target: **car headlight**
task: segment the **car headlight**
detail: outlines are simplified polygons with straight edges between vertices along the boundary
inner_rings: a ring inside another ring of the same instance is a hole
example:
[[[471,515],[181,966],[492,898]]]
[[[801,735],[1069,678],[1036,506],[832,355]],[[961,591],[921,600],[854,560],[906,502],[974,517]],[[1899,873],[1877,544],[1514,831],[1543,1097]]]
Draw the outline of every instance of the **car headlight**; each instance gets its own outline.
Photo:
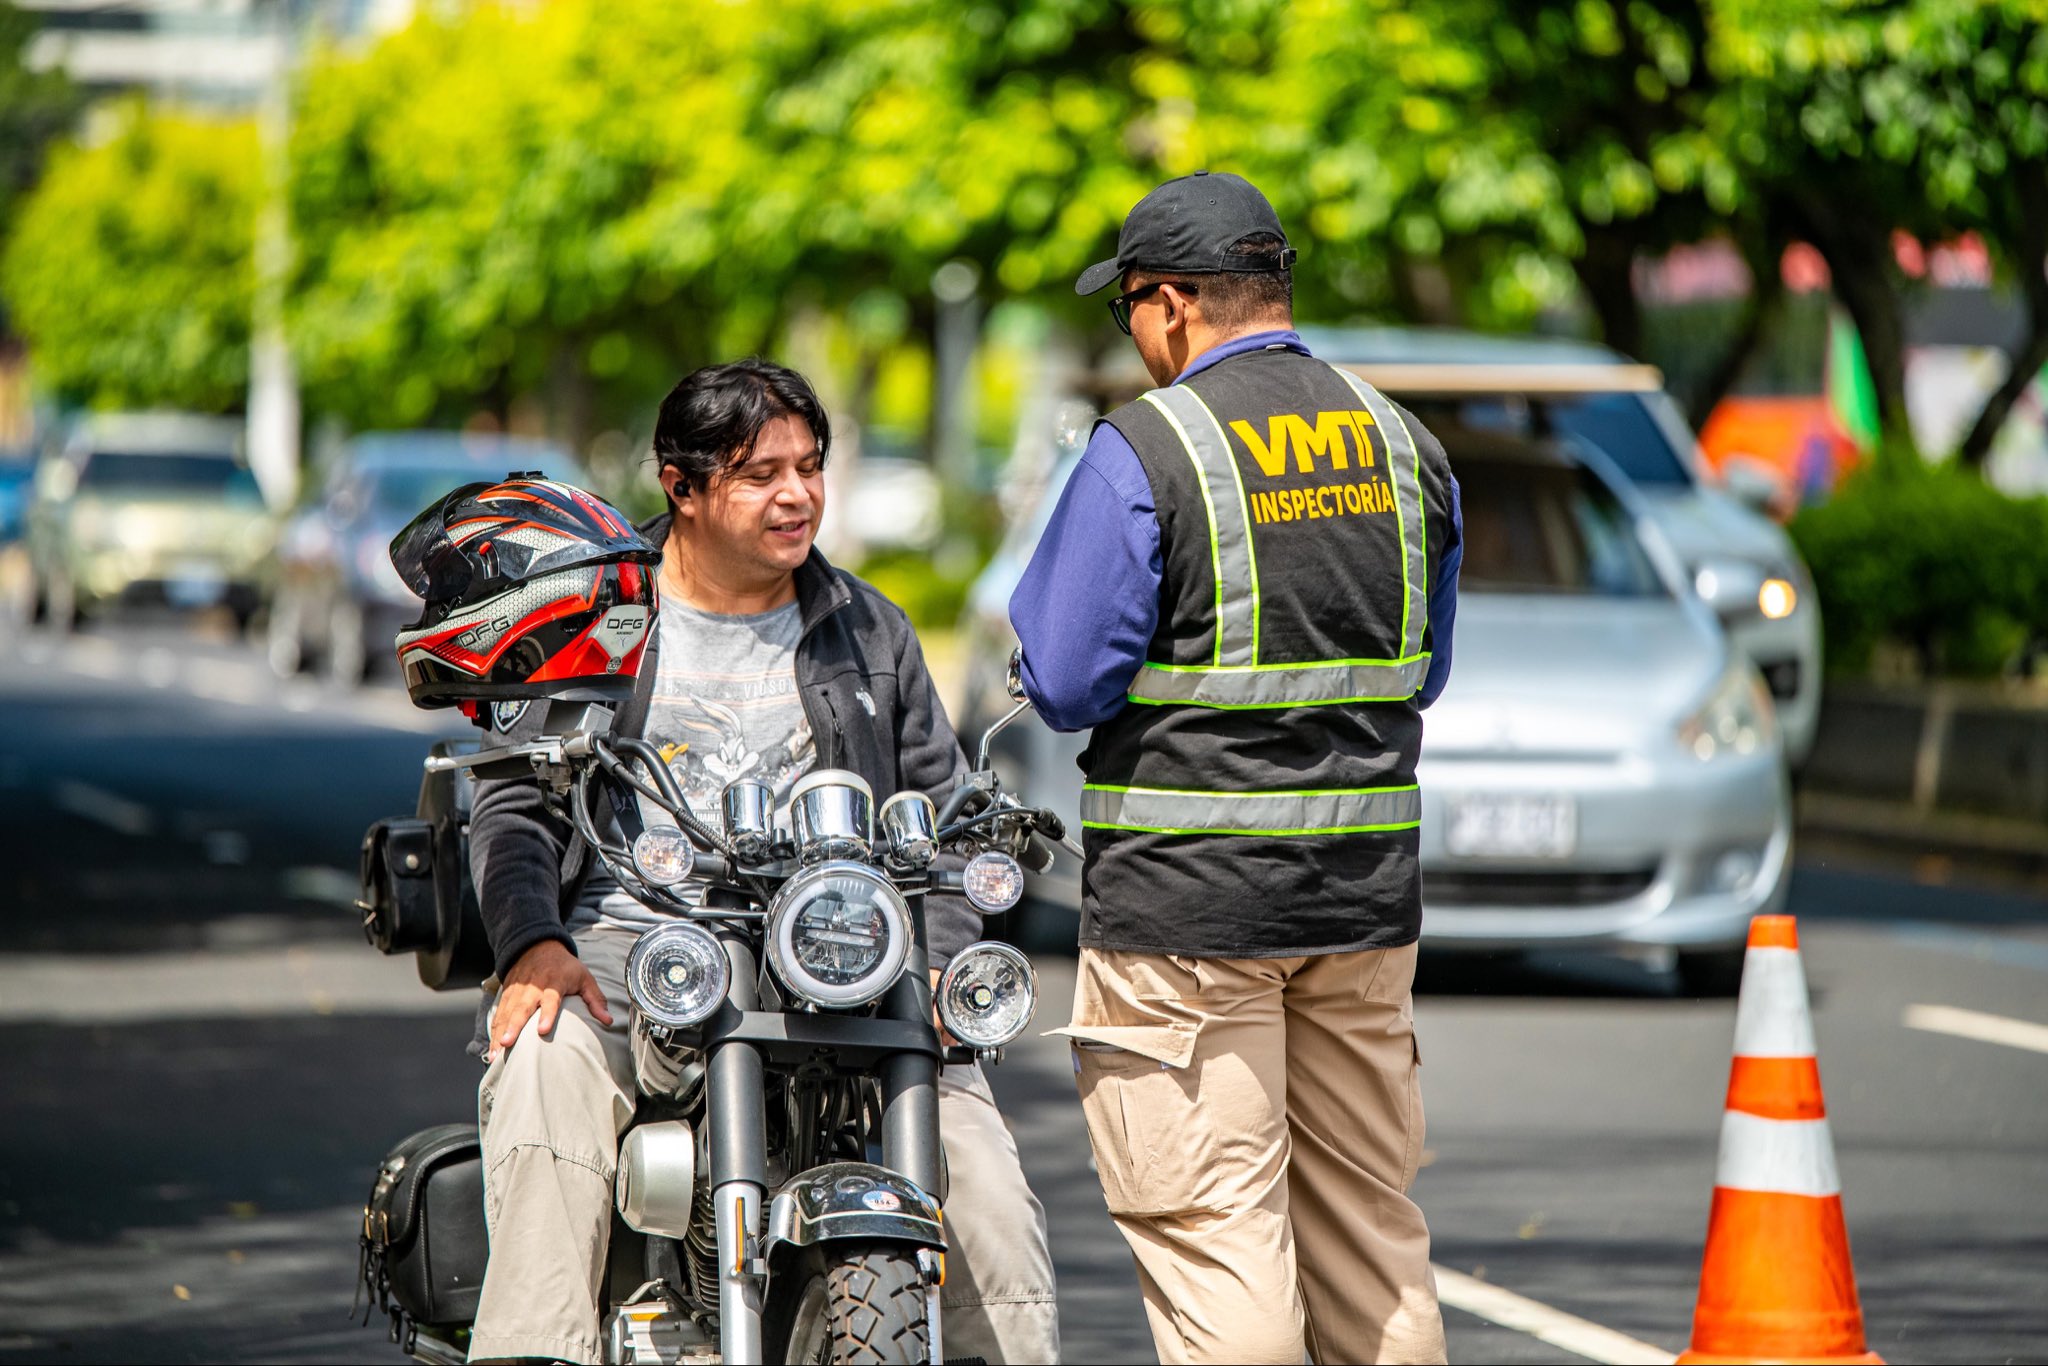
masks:
[[[1774,742],[1776,735],[1775,713],[1770,697],[1755,669],[1745,659],[1736,661],[1721,677],[1702,705],[1677,727],[1677,736],[1682,746],[1702,762],[1728,755],[1747,755]]]
[[[642,1017],[656,1024],[677,1028],[695,1025],[710,1017],[726,999],[730,985],[730,963],[717,937],[701,926],[685,920],[662,925],[640,936],[629,956],[626,975],[629,995]]]
[[[852,862],[826,862],[788,881],[770,905],[767,921],[767,956],[778,978],[798,996],[818,1006],[849,1009],[882,996],[901,973],[912,943],[912,921],[906,900],[886,878],[868,867]]]
[[[977,909],[986,914],[995,914],[1007,911],[1016,905],[1023,895],[1024,881],[1022,869],[1015,859],[1004,853],[989,851],[977,855],[968,862],[962,876],[962,890],[968,901]]]
[[[1781,620],[1791,615],[1798,605],[1798,592],[1789,579],[1781,577],[1766,578],[1761,586],[1758,597],[1758,609],[1762,616],[1769,620]]]
[[[1034,970],[1023,954],[1008,944],[986,941],[969,945],[954,957],[940,979],[937,1008],[945,1028],[962,1043],[978,1049],[998,1048],[1019,1037],[1036,1011],[1036,983]]]

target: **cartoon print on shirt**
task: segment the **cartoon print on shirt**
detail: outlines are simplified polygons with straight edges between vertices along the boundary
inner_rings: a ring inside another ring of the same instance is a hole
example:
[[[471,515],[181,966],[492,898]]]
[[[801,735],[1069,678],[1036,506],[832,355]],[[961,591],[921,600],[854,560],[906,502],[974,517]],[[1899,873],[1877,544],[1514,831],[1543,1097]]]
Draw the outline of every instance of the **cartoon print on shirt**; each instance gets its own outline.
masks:
[[[815,741],[807,722],[800,723],[794,735],[759,752],[750,747],[737,712],[731,707],[704,698],[684,698],[674,703],[663,718],[664,729],[687,737],[662,743],[658,750],[681,785],[694,813],[716,817],[719,796],[726,785],[740,778],[752,778],[768,784],[778,805],[785,803],[794,784],[815,762]]]

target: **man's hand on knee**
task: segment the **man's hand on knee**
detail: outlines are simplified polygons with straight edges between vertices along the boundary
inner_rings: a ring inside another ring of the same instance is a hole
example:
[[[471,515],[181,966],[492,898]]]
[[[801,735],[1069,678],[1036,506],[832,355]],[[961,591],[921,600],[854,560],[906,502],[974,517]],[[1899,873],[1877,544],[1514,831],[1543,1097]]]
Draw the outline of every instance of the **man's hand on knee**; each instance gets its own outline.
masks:
[[[547,940],[528,948],[515,962],[505,978],[496,999],[491,1022],[491,1037],[496,1049],[510,1049],[530,1017],[539,1014],[538,1033],[551,1035],[565,998],[580,997],[596,1021],[608,1026],[614,1023],[605,998],[589,969],[559,941]]]

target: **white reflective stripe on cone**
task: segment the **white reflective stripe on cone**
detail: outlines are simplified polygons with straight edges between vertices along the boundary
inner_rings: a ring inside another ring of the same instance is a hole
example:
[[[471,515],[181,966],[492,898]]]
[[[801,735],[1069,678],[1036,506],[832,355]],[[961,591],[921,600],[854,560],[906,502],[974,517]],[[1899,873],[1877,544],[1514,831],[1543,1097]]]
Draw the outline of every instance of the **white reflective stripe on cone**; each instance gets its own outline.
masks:
[[[1723,1188],[1819,1197],[1841,1193],[1827,1120],[1776,1120],[1729,1110],[1724,1115],[1715,1185]]]
[[[1764,1058],[1817,1056],[1803,970],[1798,950],[1772,947],[1754,947],[1747,949],[1738,1006],[1734,1050],[1736,1056]]]

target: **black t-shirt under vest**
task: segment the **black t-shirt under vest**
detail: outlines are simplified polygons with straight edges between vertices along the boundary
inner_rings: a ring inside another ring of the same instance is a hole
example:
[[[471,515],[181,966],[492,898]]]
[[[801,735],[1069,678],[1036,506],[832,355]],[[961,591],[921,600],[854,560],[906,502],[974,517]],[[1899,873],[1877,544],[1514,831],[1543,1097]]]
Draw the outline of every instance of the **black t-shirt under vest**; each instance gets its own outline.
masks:
[[[1415,941],[1421,925],[1416,768],[1423,726],[1412,697],[1428,667],[1427,575],[1442,559],[1450,522],[1448,465],[1441,447],[1413,417],[1355,378],[1296,351],[1275,348],[1227,358],[1179,385],[1151,393],[1104,418],[1130,442],[1149,479],[1160,524],[1163,577],[1159,624],[1124,710],[1094,731],[1082,759],[1085,860],[1081,943],[1090,947],[1216,957],[1277,957],[1397,946]]]

